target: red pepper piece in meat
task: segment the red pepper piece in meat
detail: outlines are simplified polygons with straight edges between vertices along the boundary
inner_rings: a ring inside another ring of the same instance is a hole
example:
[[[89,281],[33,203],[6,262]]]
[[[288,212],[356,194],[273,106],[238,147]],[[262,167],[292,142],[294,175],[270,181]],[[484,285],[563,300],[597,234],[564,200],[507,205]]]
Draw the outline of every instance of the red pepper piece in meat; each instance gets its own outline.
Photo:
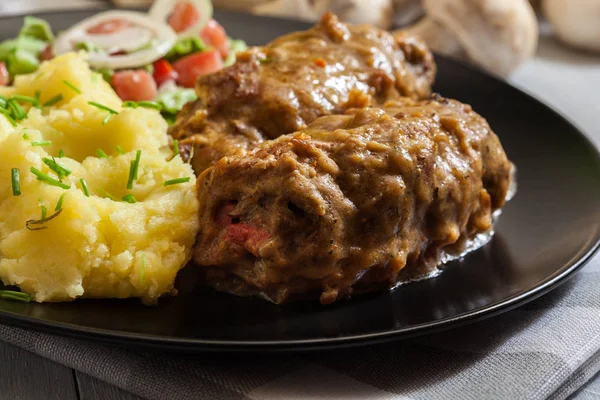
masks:
[[[258,251],[260,247],[271,235],[265,230],[257,227],[242,223],[237,224],[232,224],[227,227],[226,234],[226,239],[232,242],[245,247],[249,252],[255,256],[259,256]]]

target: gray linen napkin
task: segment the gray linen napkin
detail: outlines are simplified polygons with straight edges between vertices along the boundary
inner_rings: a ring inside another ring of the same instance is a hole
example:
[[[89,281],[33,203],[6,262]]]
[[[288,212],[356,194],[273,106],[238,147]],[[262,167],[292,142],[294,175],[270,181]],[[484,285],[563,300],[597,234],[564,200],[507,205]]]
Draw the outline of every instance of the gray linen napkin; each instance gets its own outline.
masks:
[[[155,353],[125,349],[79,340],[60,337],[0,325],[0,339],[93,376],[148,399],[434,399],[564,399],[583,385],[600,369],[600,255],[596,257],[571,280],[553,292],[509,313],[472,325],[418,339],[352,349],[296,355],[242,355],[205,354],[195,355]]]

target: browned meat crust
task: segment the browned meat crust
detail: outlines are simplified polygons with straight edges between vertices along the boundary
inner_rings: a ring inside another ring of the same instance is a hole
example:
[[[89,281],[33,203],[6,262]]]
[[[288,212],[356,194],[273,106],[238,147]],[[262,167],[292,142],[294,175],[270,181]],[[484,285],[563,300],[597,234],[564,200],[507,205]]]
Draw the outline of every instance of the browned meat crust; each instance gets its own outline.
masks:
[[[194,257],[207,283],[218,289],[241,295],[262,293],[278,304],[299,295],[317,293],[322,303],[329,303],[357,291],[369,290],[422,276],[434,270],[439,262],[441,252],[460,252],[467,240],[491,228],[493,211],[503,206],[509,185],[511,165],[498,139],[483,118],[462,103],[437,97],[426,102],[403,99],[386,104],[384,108],[351,109],[347,114],[320,117],[304,130],[265,143],[244,155],[223,158],[199,177],[197,185],[201,206],[200,231]]]
[[[223,156],[254,147],[265,139],[270,139],[302,129],[319,116],[339,113],[349,108],[381,103],[387,100],[400,97],[425,98],[429,96],[435,73],[433,56],[422,41],[402,33],[394,35],[367,25],[354,26],[341,23],[333,14],[326,14],[318,25],[308,31],[293,33],[279,38],[264,47],[257,47],[239,55],[235,65],[199,79],[196,86],[198,100],[187,105],[179,114],[176,122],[169,132],[175,139],[184,140],[183,147],[195,146],[194,169],[199,173]]]

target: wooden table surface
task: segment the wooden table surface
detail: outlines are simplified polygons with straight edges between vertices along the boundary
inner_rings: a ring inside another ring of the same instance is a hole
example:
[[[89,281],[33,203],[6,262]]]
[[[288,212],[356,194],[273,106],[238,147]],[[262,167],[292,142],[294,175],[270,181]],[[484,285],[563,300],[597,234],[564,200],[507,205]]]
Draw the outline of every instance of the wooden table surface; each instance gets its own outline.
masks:
[[[536,58],[518,70],[510,79],[512,83],[541,99],[574,121],[596,144],[600,147],[600,130],[597,123],[597,117],[600,112],[600,103],[591,101],[600,87],[600,56],[578,53],[557,44],[552,38],[544,37],[542,41]],[[140,400],[140,398],[99,380],[16,347],[0,341],[0,399],[11,399],[34,400],[41,399],[54,400],[98,399],[115,400]],[[0,16],[11,14],[20,14],[34,10],[41,10],[96,6],[108,3],[103,0],[0,0]],[[575,399],[600,399],[600,376],[574,396]]]

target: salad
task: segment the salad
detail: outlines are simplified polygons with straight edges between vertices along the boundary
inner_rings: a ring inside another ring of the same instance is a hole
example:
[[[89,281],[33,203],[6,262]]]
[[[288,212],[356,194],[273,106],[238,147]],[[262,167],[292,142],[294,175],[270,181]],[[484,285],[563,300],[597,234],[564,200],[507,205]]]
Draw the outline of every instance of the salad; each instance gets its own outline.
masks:
[[[197,98],[193,89],[196,79],[200,76],[214,72],[235,62],[236,53],[248,48],[244,41],[231,39],[221,25],[212,18],[213,10],[210,0],[157,0],[148,13],[120,10],[102,12],[80,22],[56,37],[47,21],[31,16],[25,17],[23,26],[17,37],[0,42],[0,86],[10,86],[16,76],[35,72],[42,62],[64,53],[76,51],[86,51],[88,64],[109,83],[121,99],[131,104],[152,102],[168,122],[172,122],[183,105]]]

